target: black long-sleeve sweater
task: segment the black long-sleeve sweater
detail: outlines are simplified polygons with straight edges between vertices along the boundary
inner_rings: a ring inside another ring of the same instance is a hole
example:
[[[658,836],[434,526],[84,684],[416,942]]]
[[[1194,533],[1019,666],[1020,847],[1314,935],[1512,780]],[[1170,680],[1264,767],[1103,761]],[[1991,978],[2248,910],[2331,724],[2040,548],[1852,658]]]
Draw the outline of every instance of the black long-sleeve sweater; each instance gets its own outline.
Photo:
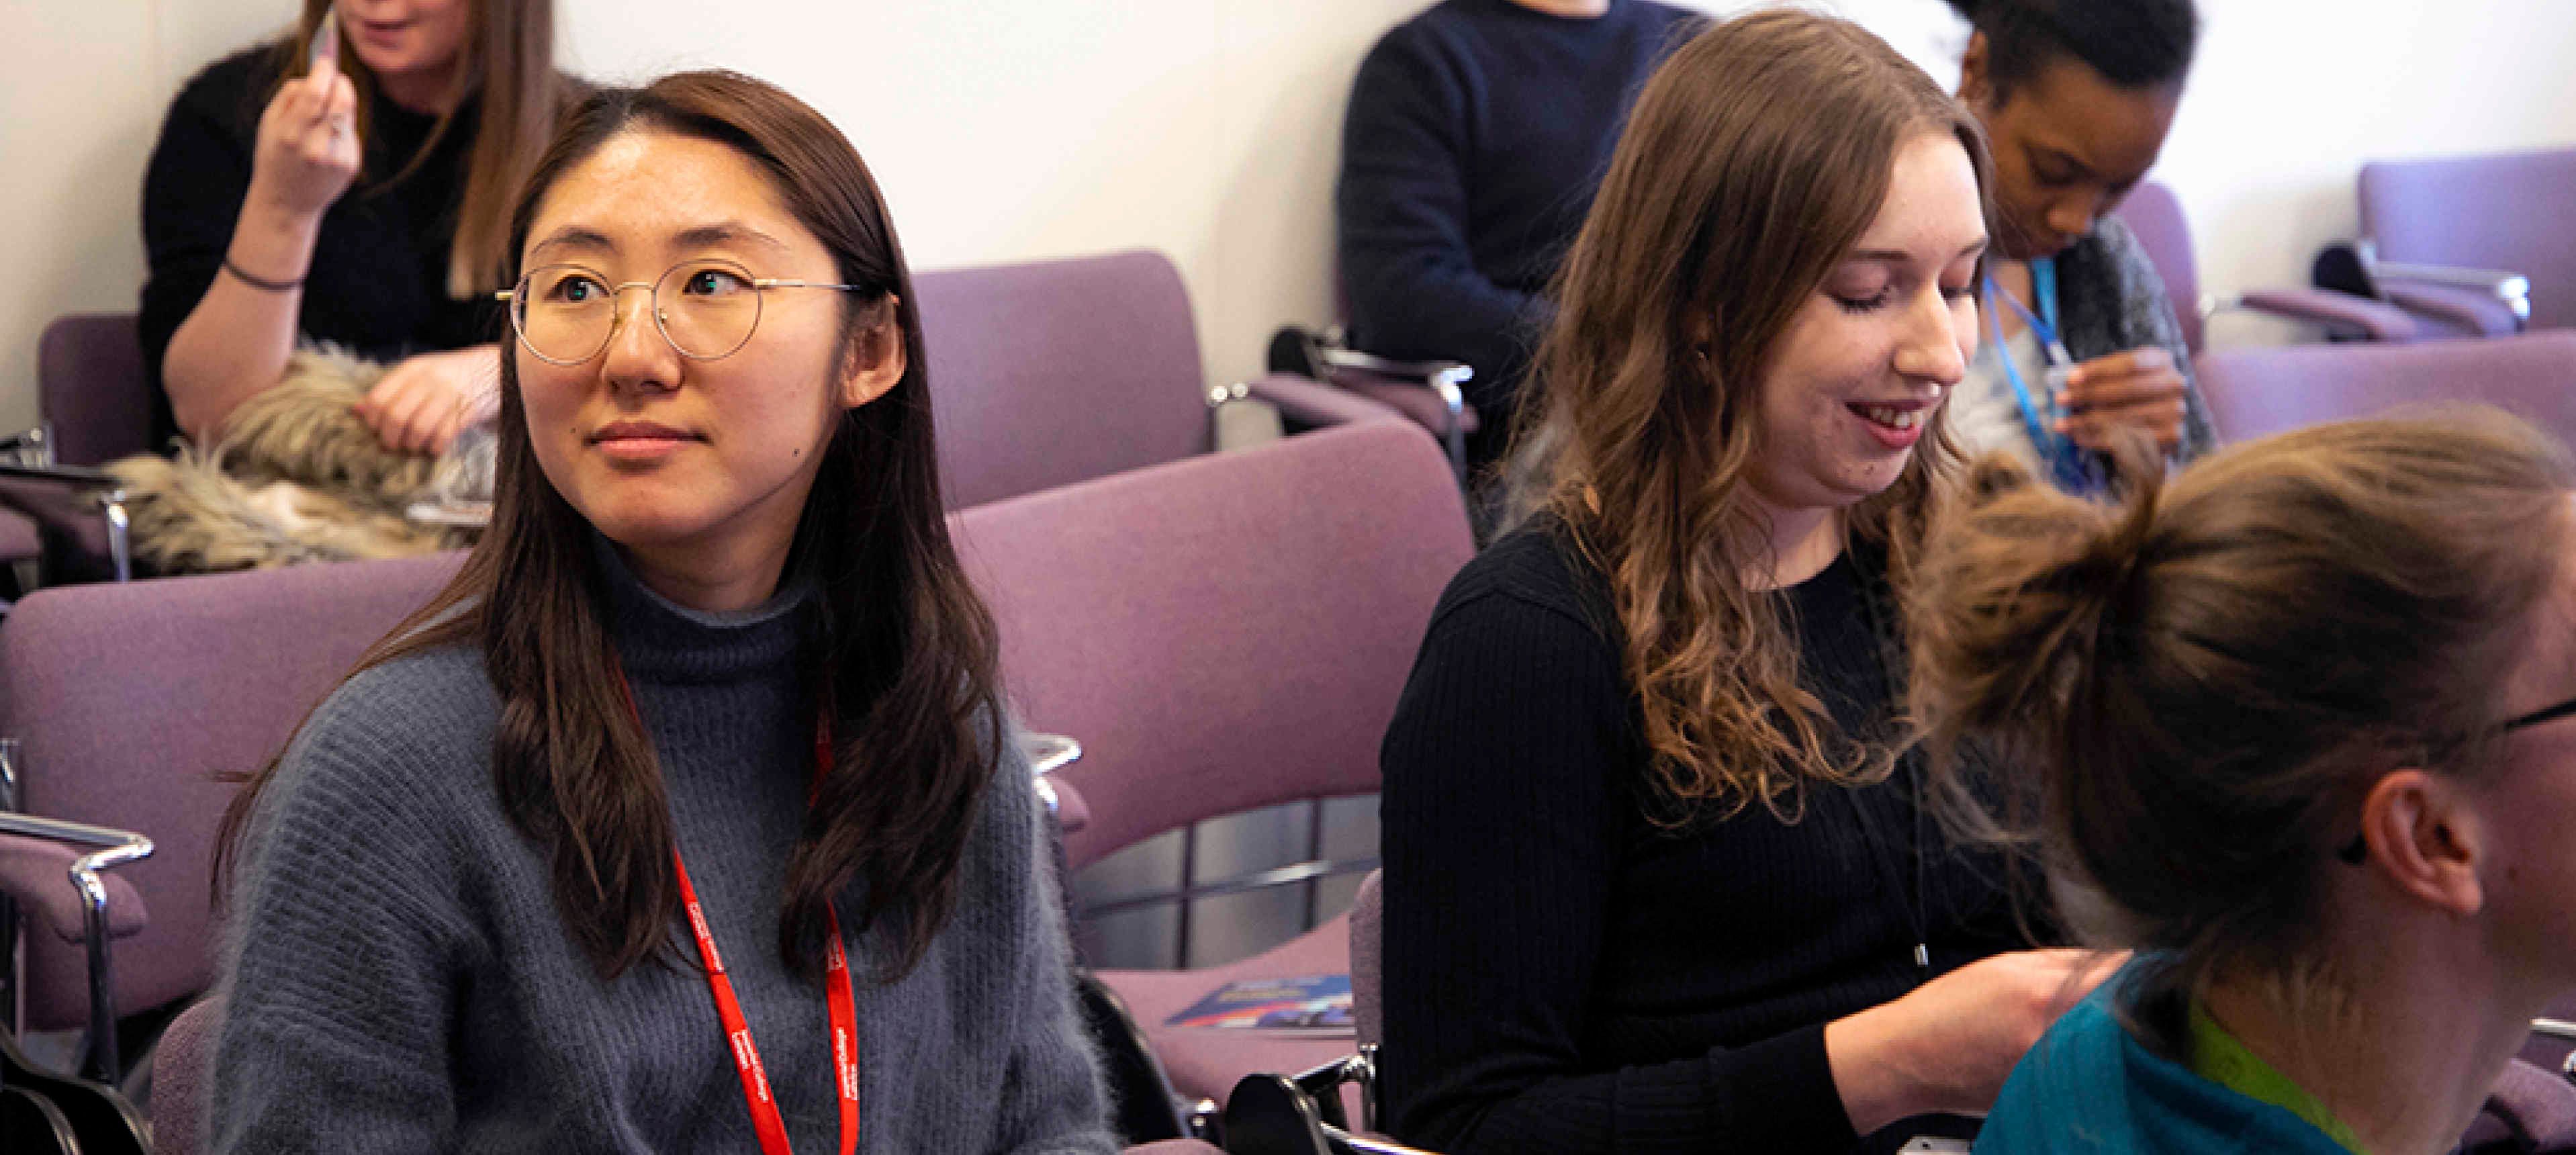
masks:
[[[297,324],[299,340],[324,341],[379,361],[498,340],[507,334],[506,316],[489,298],[456,300],[445,291],[457,214],[480,103],[469,97],[435,148],[404,179],[393,181],[427,141],[437,118],[379,99],[370,108],[362,174],[323,214],[309,270],[250,270],[270,278],[301,272],[304,280]],[[279,48],[272,44],[248,49],[209,66],[185,85],[170,106],[146,172],[141,201],[148,276],[141,294],[139,325],[147,371],[155,385],[152,430],[156,450],[178,432],[161,376],[168,343],[218,277],[252,178],[259,119],[278,85]]]
[[[1822,1044],[1826,1022],[1903,995],[1931,975],[2019,946],[1994,860],[1951,849],[1917,805],[1911,761],[1885,784],[1856,789],[1810,788],[1802,818],[1787,824],[1760,808],[1675,830],[1656,823],[1638,705],[1624,678],[1605,582],[1573,559],[1550,522],[1510,534],[1473,561],[1445,591],[1383,749],[1385,1083],[1397,1138],[1451,1154],[1891,1150],[1914,1133],[1966,1133],[1961,1120],[1909,1120],[1860,1142],[1843,1111]],[[1847,734],[1885,733],[1892,690],[1878,554],[1859,546],[1818,576],[1781,593],[1799,628],[1802,675]],[[1928,942],[1930,969],[1916,967],[1916,943]]]
[[[1505,0],[1446,0],[1385,34],[1361,64],[1348,107],[1336,201],[1339,255],[1353,345],[1382,356],[1463,360],[1476,370],[1467,390],[1491,429],[1503,429],[1516,382],[1546,312],[1538,297],[1580,227],[1636,93],[1661,58],[1703,18],[1650,0],[1613,0],[1604,16],[1587,19],[1548,15]]]

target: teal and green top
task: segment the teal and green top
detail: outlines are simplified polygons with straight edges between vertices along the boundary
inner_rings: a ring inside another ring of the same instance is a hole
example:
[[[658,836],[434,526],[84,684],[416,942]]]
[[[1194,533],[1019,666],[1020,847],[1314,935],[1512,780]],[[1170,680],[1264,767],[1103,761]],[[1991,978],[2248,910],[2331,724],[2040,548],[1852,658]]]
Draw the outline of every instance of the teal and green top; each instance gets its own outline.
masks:
[[[2201,1077],[2247,1097],[2289,1111],[2355,1155],[2365,1155],[2362,1145],[2356,1134],[2317,1099],[2256,1054],[2210,1016],[2200,1003],[2194,1000],[2189,1012],[2186,1041],[2188,1069]]]
[[[2360,1150],[2350,1131],[2301,1089],[2242,1045],[2205,1014],[2195,1011],[2183,1042],[2183,1062],[2167,1056],[2132,1033],[2119,1011],[2134,1004],[2137,979],[2155,959],[2133,960],[2057,1022],[2016,1066],[1979,1134],[1974,1151],[1984,1155],[2353,1155]]]

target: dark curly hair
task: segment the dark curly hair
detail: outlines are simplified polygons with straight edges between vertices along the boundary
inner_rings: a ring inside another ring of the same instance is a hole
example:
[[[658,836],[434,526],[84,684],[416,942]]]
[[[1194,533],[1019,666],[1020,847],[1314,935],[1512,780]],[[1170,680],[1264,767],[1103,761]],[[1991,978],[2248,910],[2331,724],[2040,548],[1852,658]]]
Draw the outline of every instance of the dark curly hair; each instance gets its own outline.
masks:
[[[1998,100],[2009,98],[2011,91],[2061,55],[2072,55],[2121,89],[2136,89],[2178,82],[2188,72],[2197,42],[2200,22],[2194,0],[1947,0],[1987,40],[1987,74]]]

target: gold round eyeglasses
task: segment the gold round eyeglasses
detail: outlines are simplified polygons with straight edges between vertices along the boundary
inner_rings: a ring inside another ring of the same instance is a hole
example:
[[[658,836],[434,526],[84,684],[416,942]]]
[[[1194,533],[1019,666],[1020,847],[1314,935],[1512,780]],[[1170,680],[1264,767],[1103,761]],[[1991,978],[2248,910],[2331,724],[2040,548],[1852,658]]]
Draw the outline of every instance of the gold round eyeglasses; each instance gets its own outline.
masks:
[[[528,270],[513,289],[496,292],[495,299],[509,306],[512,325],[522,344],[541,361],[561,366],[582,365],[606,349],[620,320],[619,299],[630,289],[649,289],[655,326],[681,356],[701,361],[728,357],[746,344],[759,324],[767,290],[807,288],[866,293],[865,286],[788,279],[760,278],[731,261],[700,259],[675,264],[655,281],[612,282],[598,272],[579,265],[555,264]]]

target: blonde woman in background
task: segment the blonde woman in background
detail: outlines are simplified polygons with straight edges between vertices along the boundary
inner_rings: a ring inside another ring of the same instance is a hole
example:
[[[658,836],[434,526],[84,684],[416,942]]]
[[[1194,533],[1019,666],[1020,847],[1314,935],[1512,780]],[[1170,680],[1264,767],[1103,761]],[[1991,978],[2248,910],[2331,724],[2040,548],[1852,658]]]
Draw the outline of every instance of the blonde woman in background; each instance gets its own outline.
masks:
[[[494,413],[503,318],[489,295],[502,286],[511,200],[577,85],[553,66],[553,0],[306,0],[292,35],[222,59],[191,80],[172,102],[144,179],[143,220],[148,269],[139,319],[147,368],[157,387],[152,424],[156,448],[176,434],[210,445],[236,406],[279,381],[298,342],[325,342],[391,367],[357,408],[388,450],[431,454]]]

